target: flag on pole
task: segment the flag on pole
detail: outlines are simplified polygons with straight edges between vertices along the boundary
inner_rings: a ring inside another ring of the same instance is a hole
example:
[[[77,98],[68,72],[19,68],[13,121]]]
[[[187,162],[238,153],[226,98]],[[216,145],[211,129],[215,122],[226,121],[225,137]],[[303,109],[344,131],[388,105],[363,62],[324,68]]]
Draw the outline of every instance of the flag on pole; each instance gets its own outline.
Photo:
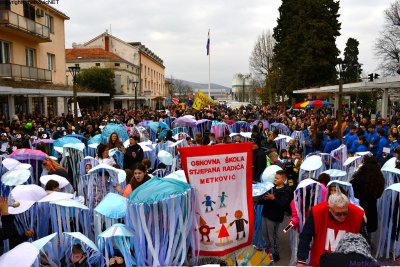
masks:
[[[210,47],[210,35],[208,31],[208,39],[206,49],[207,47],[207,55],[209,55]]]
[[[176,107],[177,106],[179,105],[179,99],[174,97],[173,96],[172,101]]]

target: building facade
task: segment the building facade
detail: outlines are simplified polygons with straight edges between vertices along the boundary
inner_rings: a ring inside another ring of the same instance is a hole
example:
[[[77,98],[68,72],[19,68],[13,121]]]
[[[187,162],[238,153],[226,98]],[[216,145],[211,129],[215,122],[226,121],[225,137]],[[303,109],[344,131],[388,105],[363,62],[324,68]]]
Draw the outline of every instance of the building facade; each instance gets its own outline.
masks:
[[[165,67],[162,59],[155,54],[149,49],[139,42],[130,42],[128,43],[135,47],[139,50],[140,77],[141,90],[146,98],[148,106],[155,108],[158,106],[165,105],[168,92],[168,88],[166,88],[165,82]]]
[[[88,48],[84,46],[80,46],[73,44],[73,49],[65,49],[66,57],[66,66],[68,67],[77,65],[82,69],[86,69],[95,67],[100,68],[106,68],[114,70],[115,76],[115,84],[116,94],[113,100],[103,104],[105,108],[116,109],[130,109],[134,108],[134,100],[129,100],[134,98],[135,93],[133,81],[139,81],[139,67],[136,65],[120,57],[113,53],[107,51],[102,48]],[[73,86],[73,79],[68,70],[67,69],[66,76],[67,84]],[[140,106],[140,101],[144,99],[138,99],[138,106]],[[139,89],[138,85],[138,94],[140,94]]]
[[[62,90],[65,90],[65,41],[64,20],[70,20],[68,16],[49,5],[37,2],[21,1],[17,4],[13,4],[9,1],[0,1],[0,91],[1,113],[9,117],[17,112],[36,113],[47,115],[59,115],[65,111],[64,105],[65,101]],[[17,88],[25,88],[24,91]]]

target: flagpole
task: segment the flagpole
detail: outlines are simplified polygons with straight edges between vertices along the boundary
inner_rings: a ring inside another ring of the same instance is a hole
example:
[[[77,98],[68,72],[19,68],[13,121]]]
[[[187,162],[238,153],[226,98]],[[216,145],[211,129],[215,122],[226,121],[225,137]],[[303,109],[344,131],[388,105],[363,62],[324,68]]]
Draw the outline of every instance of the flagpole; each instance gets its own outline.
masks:
[[[208,86],[209,92],[209,97],[211,100],[210,89],[210,53],[211,55],[210,50],[211,50],[210,47],[210,43],[209,46],[209,88]],[[209,37],[210,35],[210,28],[209,30]]]

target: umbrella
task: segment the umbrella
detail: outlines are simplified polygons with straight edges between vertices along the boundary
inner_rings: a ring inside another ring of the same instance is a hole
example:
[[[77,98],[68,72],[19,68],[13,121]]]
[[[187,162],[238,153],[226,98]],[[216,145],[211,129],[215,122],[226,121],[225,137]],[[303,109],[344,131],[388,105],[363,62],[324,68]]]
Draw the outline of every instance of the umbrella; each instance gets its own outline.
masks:
[[[304,107],[310,103],[310,101],[305,101],[307,102],[303,102],[295,104],[295,106],[293,107],[298,108],[306,108]]]
[[[319,100],[315,100],[317,101],[312,101],[305,106],[306,109],[313,108],[320,108],[324,107],[324,104]]]
[[[185,116],[177,118],[174,122],[174,125],[178,126],[194,126],[196,124],[196,120],[193,116],[187,115]]]
[[[59,189],[61,189],[65,187],[70,184],[68,180],[64,177],[57,175],[47,175],[40,177],[40,182],[45,185],[46,185],[49,180],[53,180],[58,182],[59,184]]]
[[[119,138],[126,139],[128,139],[128,135],[126,130],[123,125],[120,124],[110,123],[103,129],[101,136],[105,138],[109,138],[113,132],[117,133]]]
[[[12,197],[17,201],[26,201],[24,200],[31,201],[38,201],[43,198],[47,196],[47,194],[45,190],[41,187],[36,185],[31,184],[29,185],[19,185],[14,188],[11,192]]]
[[[285,124],[281,123],[273,123],[270,125],[278,129],[288,132],[290,132],[290,130]]]
[[[160,133],[160,134],[158,139],[162,139],[166,138],[167,132],[170,130],[166,129],[164,130]]]
[[[173,161],[173,158],[171,154],[164,150],[161,150],[158,154],[157,156],[160,162],[164,163],[166,165],[172,165]]]
[[[229,125],[232,125],[236,123],[236,121],[228,120],[224,120],[225,123]]]
[[[121,183],[125,181],[126,179],[126,172],[124,170],[120,170],[106,164],[100,164],[90,170],[89,169],[89,173],[95,172],[97,170],[101,169],[110,170],[118,174],[118,182]]]
[[[74,238],[79,240],[84,243],[89,247],[98,252],[100,252],[99,251],[96,245],[87,237],[81,233],[79,232],[66,232],[62,233],[73,237]]]
[[[59,200],[67,199],[71,199],[73,196],[73,194],[66,193],[60,192],[54,192],[37,201],[38,202],[51,202]]]
[[[75,199],[65,198],[67,199],[62,199],[51,201],[50,200],[50,204],[54,204],[62,206],[67,207],[79,208],[84,210],[88,210],[88,207],[82,204],[76,200]]]
[[[261,177],[261,181],[264,183],[274,183],[275,175],[277,171],[282,170],[282,168],[276,165],[272,165],[268,167],[264,170],[264,171]]]
[[[13,186],[20,185],[26,182],[28,182],[27,181],[31,175],[31,173],[29,170],[23,169],[14,169],[16,170],[11,170],[2,175],[1,181],[4,185],[9,186]]]
[[[73,137],[66,136],[61,138],[60,138],[54,141],[53,146],[56,147],[62,147],[67,144],[83,143],[77,138]]]
[[[26,267],[30,267],[33,265],[37,258],[39,254],[39,249],[33,244],[28,242],[24,242],[17,246],[15,248],[4,254],[0,257],[0,266]]]
[[[261,200],[261,196],[271,189],[272,188],[274,187],[274,184],[270,182],[265,182],[267,183],[260,183],[254,184],[252,185],[252,189],[253,201],[258,202]]]
[[[174,172],[164,177],[164,179],[175,179],[185,183],[187,183],[187,180],[185,174],[183,170],[179,170],[179,171]]]
[[[170,129],[168,125],[162,122],[150,122],[146,127],[151,129],[152,131],[156,133],[159,126],[160,126],[162,130],[162,128]]]
[[[133,237],[134,235],[134,234],[133,230],[125,225],[125,224],[118,223],[113,225],[112,226],[100,234],[99,237],[103,237],[105,238],[117,236],[122,236],[126,237],[128,236]]]
[[[108,193],[100,203],[96,206],[95,211],[109,218],[116,219],[120,218],[124,218],[126,214],[126,208],[127,198],[124,197],[114,193]]]
[[[302,163],[300,167],[302,170],[307,171],[313,171],[318,169],[321,168],[322,164],[322,161],[320,156],[314,155],[305,159]]]
[[[137,126],[147,126],[150,122],[154,122],[150,120],[145,120],[141,122],[136,125]]]
[[[43,248],[47,243],[57,235],[57,233],[53,233],[53,234],[46,236],[33,242],[32,241],[32,246],[33,245],[39,250]]]
[[[89,144],[100,144],[102,141],[101,134],[97,134],[99,135],[96,135],[89,140],[88,143]]]
[[[18,149],[11,154],[12,155],[21,155],[26,154],[37,155],[39,159],[40,158],[44,157],[43,159],[47,158],[48,156],[47,154],[39,150],[36,150],[23,148],[22,149]],[[11,157],[18,160],[19,157],[18,156],[16,157]],[[20,158],[23,159],[27,159],[24,156]]]
[[[75,149],[81,151],[83,151],[85,148],[85,144],[81,143],[68,143],[70,144],[66,144],[62,147],[65,148],[70,148]]]
[[[39,140],[35,140],[32,144],[33,145],[40,143],[38,142],[48,143],[52,143],[56,140],[50,139],[37,139]]]
[[[5,168],[9,170],[23,169],[27,170],[31,168],[32,167],[31,164],[23,163],[22,163],[19,161],[11,158],[7,158],[3,160],[2,163]]]

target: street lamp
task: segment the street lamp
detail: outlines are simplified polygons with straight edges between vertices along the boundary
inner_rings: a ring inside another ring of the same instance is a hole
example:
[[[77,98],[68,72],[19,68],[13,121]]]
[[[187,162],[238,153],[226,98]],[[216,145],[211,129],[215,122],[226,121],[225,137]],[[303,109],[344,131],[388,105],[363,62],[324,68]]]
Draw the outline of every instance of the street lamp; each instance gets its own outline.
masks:
[[[76,78],[80,70],[79,64],[74,64],[76,65],[72,67],[68,67],[69,70],[73,78],[73,88],[74,106],[74,121],[75,129],[78,130],[78,119],[77,100],[77,93],[76,82]]]
[[[130,80],[129,81],[131,84],[132,82],[135,92],[135,118],[137,114],[137,87],[139,83],[138,81]]]

